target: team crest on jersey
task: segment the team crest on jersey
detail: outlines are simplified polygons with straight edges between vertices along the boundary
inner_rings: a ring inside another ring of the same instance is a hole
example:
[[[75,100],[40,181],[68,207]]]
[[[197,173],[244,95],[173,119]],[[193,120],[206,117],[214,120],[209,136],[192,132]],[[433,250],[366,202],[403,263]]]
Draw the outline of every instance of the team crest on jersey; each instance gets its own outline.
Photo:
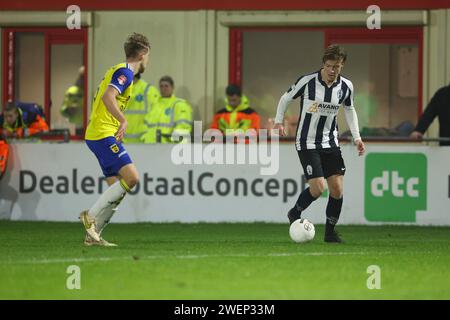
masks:
[[[126,83],[127,79],[128,78],[124,75],[120,75],[117,79],[119,84],[122,85],[124,85]]]
[[[314,102],[310,107],[308,110],[308,112],[313,113],[317,113],[318,111],[318,103],[316,102]]]
[[[343,95],[343,90],[341,89],[337,92],[337,96],[340,101]]]
[[[118,153],[119,151],[119,147],[116,145],[118,144],[114,144],[110,146],[111,151],[114,153]]]
[[[308,165],[306,169],[307,169],[307,173],[310,177],[312,175],[313,171],[312,166],[310,165]]]

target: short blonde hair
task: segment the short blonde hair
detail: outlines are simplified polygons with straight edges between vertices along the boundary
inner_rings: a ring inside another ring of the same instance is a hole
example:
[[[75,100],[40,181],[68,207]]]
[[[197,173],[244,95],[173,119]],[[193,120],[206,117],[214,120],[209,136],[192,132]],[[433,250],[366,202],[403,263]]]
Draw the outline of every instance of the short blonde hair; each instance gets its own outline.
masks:
[[[124,44],[124,47],[126,58],[132,58],[142,53],[147,53],[150,49],[150,45],[149,41],[146,36],[143,35],[138,33],[134,33],[129,36],[128,37]]]

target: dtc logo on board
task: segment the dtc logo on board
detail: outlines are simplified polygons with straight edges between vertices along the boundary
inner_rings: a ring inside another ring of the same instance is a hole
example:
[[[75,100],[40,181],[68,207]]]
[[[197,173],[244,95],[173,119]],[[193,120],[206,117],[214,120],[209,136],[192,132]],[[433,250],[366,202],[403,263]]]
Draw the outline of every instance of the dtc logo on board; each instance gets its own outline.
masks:
[[[427,159],[425,155],[421,153],[371,153],[366,156],[365,171],[365,197],[364,206],[365,216],[368,221],[387,222],[416,222],[416,212],[419,210],[426,210],[427,202]]]

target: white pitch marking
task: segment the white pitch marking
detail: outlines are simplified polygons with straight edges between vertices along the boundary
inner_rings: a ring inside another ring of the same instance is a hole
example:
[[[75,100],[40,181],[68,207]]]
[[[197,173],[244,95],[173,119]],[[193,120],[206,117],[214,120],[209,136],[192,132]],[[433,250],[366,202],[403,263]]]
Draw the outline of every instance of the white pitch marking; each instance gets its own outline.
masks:
[[[209,254],[199,255],[180,255],[172,256],[164,255],[142,256],[139,257],[135,260],[148,260],[165,258],[186,259],[199,259],[221,257],[226,257],[230,258],[237,257],[237,258],[242,257],[247,258],[252,257],[256,258],[261,257],[279,257],[302,256],[324,256],[328,255],[332,256],[349,255],[367,255],[372,254],[381,255],[390,254],[390,252],[378,252],[374,253],[360,252],[298,252],[296,253],[270,253],[263,255],[239,254],[207,255]],[[120,257],[74,258],[48,259],[36,259],[12,261],[0,261],[0,265],[17,264],[46,264],[61,263],[84,262],[102,262],[120,260],[134,260],[133,256],[122,256]]]

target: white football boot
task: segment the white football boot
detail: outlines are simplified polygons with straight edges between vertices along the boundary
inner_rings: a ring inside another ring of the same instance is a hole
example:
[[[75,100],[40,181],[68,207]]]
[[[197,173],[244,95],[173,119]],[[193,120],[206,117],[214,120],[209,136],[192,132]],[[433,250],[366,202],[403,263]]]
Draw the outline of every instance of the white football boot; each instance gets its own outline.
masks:
[[[92,239],[96,241],[100,241],[100,237],[96,230],[96,226],[95,219],[96,218],[90,217],[87,210],[83,211],[82,211],[80,215],[80,219],[87,233]]]
[[[97,245],[98,246],[113,247],[117,247],[118,245],[107,241],[100,237],[100,239],[99,241],[95,241],[89,234],[86,234],[85,238],[84,243],[86,246],[93,246]]]

